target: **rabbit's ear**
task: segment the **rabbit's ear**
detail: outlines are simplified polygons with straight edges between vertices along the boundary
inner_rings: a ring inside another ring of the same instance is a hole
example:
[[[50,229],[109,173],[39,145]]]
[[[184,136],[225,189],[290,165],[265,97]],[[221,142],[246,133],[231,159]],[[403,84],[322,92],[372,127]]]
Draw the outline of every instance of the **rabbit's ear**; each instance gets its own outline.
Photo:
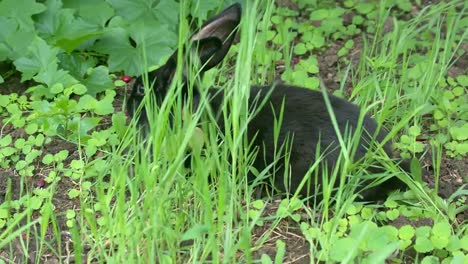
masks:
[[[205,71],[217,65],[221,61],[223,60],[229,49],[234,39],[240,23],[241,15],[241,7],[238,3],[232,5],[216,16],[204,24],[200,30],[192,36],[193,46],[197,47],[201,62],[204,66],[203,70]]]

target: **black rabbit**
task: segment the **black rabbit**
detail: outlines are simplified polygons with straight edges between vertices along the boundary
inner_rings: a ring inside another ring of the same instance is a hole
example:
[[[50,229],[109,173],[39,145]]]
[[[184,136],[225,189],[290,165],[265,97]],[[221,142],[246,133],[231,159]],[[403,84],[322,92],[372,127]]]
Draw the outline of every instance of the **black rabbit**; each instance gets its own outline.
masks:
[[[251,87],[250,103],[255,104],[257,96],[263,97],[272,92],[267,102],[248,125],[248,138],[254,140],[254,146],[261,148],[254,165],[259,171],[274,161],[274,119],[279,116],[279,111],[284,107],[283,118],[278,143],[282,144],[289,136],[292,140],[290,152],[290,184],[287,191],[294,193],[307,172],[316,159],[317,146],[325,154],[324,164],[330,172],[335,164],[341,150],[335,130],[322,93],[304,88],[280,84],[269,86],[255,86]],[[192,45],[196,49],[203,71],[208,70],[218,64],[224,58],[232,43],[240,23],[241,9],[240,4],[234,4],[210,20],[196,33],[191,37]],[[361,110],[356,105],[334,96],[328,95],[337,122],[342,134],[357,127]],[[166,64],[158,69],[148,74],[149,83],[154,83],[153,91],[158,101],[163,99],[169,88],[177,66],[177,50],[168,60]],[[376,134],[377,124],[370,116],[365,116],[363,122],[363,130],[353,160],[361,159],[368,151],[373,142],[381,142],[386,135],[383,131]],[[362,195],[365,200],[381,199],[386,191],[404,187],[404,183],[393,177],[377,187],[363,191]],[[141,76],[136,81],[131,95],[128,102],[128,110],[130,114],[138,107],[144,97],[144,84]],[[211,96],[210,105],[215,112],[220,110],[224,96],[222,90],[212,88],[207,92]],[[282,177],[277,177],[276,186],[285,190]],[[144,108],[139,118],[139,122],[143,124],[147,122]],[[307,188],[302,188],[301,195],[314,194],[314,189],[307,192]],[[382,147],[389,156],[391,152],[389,142]],[[193,95],[193,101],[198,102],[198,92],[194,88]],[[184,88],[182,93],[188,93],[188,89]],[[281,170],[278,175],[284,175]],[[223,127],[221,120],[218,124]],[[319,174],[319,183],[322,176]]]

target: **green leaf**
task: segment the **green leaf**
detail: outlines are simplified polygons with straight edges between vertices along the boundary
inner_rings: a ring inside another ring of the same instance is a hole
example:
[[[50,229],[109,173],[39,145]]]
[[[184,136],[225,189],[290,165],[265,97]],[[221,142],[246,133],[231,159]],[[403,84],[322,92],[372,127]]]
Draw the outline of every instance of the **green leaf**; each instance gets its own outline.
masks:
[[[416,240],[414,247],[415,250],[420,253],[426,253],[432,251],[434,248],[432,241],[425,237],[417,237]]]
[[[127,119],[124,113],[122,112],[117,112],[112,115],[112,127],[113,127],[115,132],[121,137],[122,137],[125,135],[126,131],[126,121]]]
[[[69,154],[68,150],[62,150],[60,151],[54,155],[54,158],[56,162],[60,162],[65,160],[68,156]]]
[[[33,210],[37,210],[41,208],[43,200],[43,198],[35,196],[31,197],[29,201],[29,205]]]
[[[399,205],[398,204],[396,201],[392,200],[386,200],[384,203],[385,207],[390,208],[395,208]]]
[[[358,213],[359,211],[357,207],[355,205],[351,204],[347,209],[346,213],[349,215],[354,215]]]
[[[428,238],[430,235],[432,230],[431,227],[427,226],[422,226],[417,228],[415,233],[417,237],[424,237]]]
[[[22,81],[31,79],[31,78],[42,70],[52,67],[55,63],[57,59],[58,49],[56,48],[51,48],[42,38],[36,37],[29,48],[29,56],[17,59],[14,63],[18,70],[22,72]]]
[[[315,21],[319,21],[324,19],[328,17],[329,17],[329,11],[326,9],[317,9],[319,10],[314,10],[310,15],[310,20]]]
[[[10,145],[12,142],[12,136],[8,134],[6,135],[1,137],[0,140],[0,147],[4,147]]]
[[[406,226],[402,226],[399,230],[399,237],[403,240],[408,240],[412,239],[415,233],[415,232],[414,228],[410,225],[404,225]]]
[[[419,161],[416,157],[413,157],[410,162],[410,170],[413,175],[413,176],[417,182],[422,183],[423,183],[422,176],[422,170],[421,165]]]
[[[80,195],[80,191],[76,189],[71,189],[68,193],[68,197],[71,199],[78,197]]]
[[[265,205],[263,200],[256,200],[254,201],[253,201],[251,205],[256,209],[262,209]]]
[[[210,229],[208,225],[196,224],[195,225],[185,232],[182,236],[182,241],[190,240],[194,239],[201,238],[210,231]]]
[[[59,64],[62,69],[66,70],[81,82],[84,77],[87,73],[88,69],[93,68],[97,65],[97,58],[95,57],[83,56],[83,54],[73,53],[71,54],[61,53],[57,55],[59,59]]]
[[[416,126],[411,126],[408,131],[411,136],[415,137],[420,135],[421,134],[421,130],[420,127]]]
[[[29,28],[20,28],[17,22],[12,19],[0,16],[0,61],[7,59],[14,60],[20,57],[24,56],[25,51],[36,36],[35,30],[33,27]]]
[[[198,19],[205,20],[208,18],[208,12],[216,9],[219,5],[220,4],[216,1],[199,1],[195,4],[191,5],[191,15],[198,18]]]
[[[345,48],[350,49],[354,46],[354,41],[352,40],[347,40],[344,45]]]
[[[10,102],[10,96],[8,95],[0,95],[0,107],[6,107]]]
[[[54,156],[52,154],[48,153],[43,157],[42,162],[43,164],[48,165],[52,163],[53,161],[54,163]]]
[[[462,249],[463,247],[463,250],[468,251],[468,234],[465,234],[460,240],[460,245]]]
[[[104,28],[106,22],[115,14],[114,9],[110,5],[110,4],[103,0],[69,0],[64,2],[64,8],[69,8],[78,10],[78,15],[86,21],[99,25]]]
[[[448,237],[452,235],[452,231],[451,227],[449,223],[444,221],[445,222],[440,222],[435,224],[432,229],[432,233],[437,236],[441,236]]]
[[[27,166],[28,165],[26,161],[22,160],[20,160],[20,162],[19,160],[15,166],[16,171],[17,170],[21,170]]]
[[[73,210],[68,209],[67,211],[66,209],[66,218],[68,219],[72,219],[76,217],[76,212]]]
[[[32,19],[32,15],[38,14],[42,12],[46,9],[44,5],[36,2],[35,0],[2,0],[0,3],[0,16],[13,18],[19,23],[20,27],[29,28],[34,28],[34,23]]]
[[[332,244],[332,246],[330,250],[330,255],[331,259],[335,261],[340,262],[344,261],[348,256],[349,258],[349,254],[354,252],[356,251],[352,251],[348,250],[351,248],[355,248],[356,242],[353,238],[345,237],[347,238],[342,238],[337,240],[336,242]]]
[[[109,75],[109,72],[106,66],[99,66],[91,70],[90,74],[82,81],[83,85],[85,85],[87,89],[87,93],[91,95],[92,96],[96,96],[96,94],[104,91],[108,89],[113,89],[114,87],[112,80]]]
[[[422,259],[421,264],[438,264],[440,263],[439,258],[438,258],[435,256],[426,256]]]
[[[87,89],[83,84],[76,84],[72,86],[71,89],[73,92],[74,93],[78,95],[82,95],[86,93]]]
[[[275,260],[275,264],[278,264],[283,263],[283,259],[285,254],[286,248],[286,243],[279,239],[277,240],[276,241],[276,251]]]
[[[458,97],[463,95],[465,93],[465,89],[463,87],[459,86],[455,87],[452,91],[454,95]]]
[[[444,248],[448,245],[449,242],[449,238],[445,236],[441,236],[433,235],[430,239],[435,248],[439,249],[443,249]]]
[[[94,112],[99,115],[107,115],[112,113],[115,111],[113,105],[113,101],[116,94],[114,90],[107,90],[106,92],[106,96],[96,104],[94,108]]]
[[[54,94],[56,94],[61,93],[64,89],[63,84],[61,83],[57,83],[51,86],[53,87],[50,87],[50,92]]]
[[[371,2],[359,2],[355,7],[355,8],[359,13],[363,14],[367,14],[374,10],[375,8],[375,3]]]
[[[0,154],[4,157],[8,157],[16,153],[17,151],[18,150],[12,147],[3,147],[5,148],[0,149]]]
[[[65,87],[78,82],[66,72],[58,68],[58,61],[57,56],[59,49],[50,47],[43,39],[36,37],[33,41],[28,49],[27,55],[15,60],[14,63],[18,70],[22,72],[22,81],[31,79],[33,76],[35,81],[47,84],[49,87],[57,83],[62,83]]]
[[[262,264],[272,264],[273,262],[270,257],[271,256],[269,256],[266,254],[262,254],[261,256],[261,260],[260,258]]]
[[[96,127],[99,123],[101,119],[100,118],[90,117],[85,118],[75,117],[69,124],[69,131],[75,132],[77,136],[82,137],[86,136],[88,132],[89,131]]]
[[[294,54],[298,55],[302,55],[306,53],[307,51],[307,49],[304,43],[299,43],[295,46],[294,47]]]
[[[397,0],[396,2],[398,7],[402,10],[406,12],[410,12],[413,6],[413,4],[408,0]]]
[[[79,170],[83,169],[85,164],[84,161],[80,160],[72,160],[70,164],[70,166],[72,169]]]
[[[468,87],[468,75],[460,75],[456,77],[457,82],[461,85],[465,87]]]
[[[37,16],[37,27],[42,36],[48,39],[51,39],[57,46],[62,48],[67,52],[71,52],[83,42],[91,38],[101,35],[102,31],[97,24],[91,22],[92,20],[88,19],[84,19],[75,16],[76,10],[72,9],[62,8],[62,2],[58,0],[48,0],[46,3],[47,7],[47,11]],[[93,13],[99,16],[101,10],[97,9],[101,6],[95,6],[95,11],[88,14],[92,17]]]

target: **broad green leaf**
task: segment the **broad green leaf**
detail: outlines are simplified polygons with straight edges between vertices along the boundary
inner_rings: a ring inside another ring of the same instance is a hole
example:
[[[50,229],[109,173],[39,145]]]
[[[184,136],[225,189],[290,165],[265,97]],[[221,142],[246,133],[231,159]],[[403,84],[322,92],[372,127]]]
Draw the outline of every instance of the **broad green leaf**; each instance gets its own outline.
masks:
[[[50,47],[42,38],[36,37],[31,44],[29,48],[29,53],[27,56],[17,59],[14,63],[18,70],[22,72],[22,81],[30,79],[43,69],[46,69],[54,65],[57,59],[56,58],[59,49]]]
[[[213,10],[217,8],[220,4],[216,1],[195,1],[197,2],[192,2],[196,4],[191,4],[191,14],[201,20],[206,20],[208,17],[208,12]],[[159,7],[163,10],[165,9],[160,5],[163,3],[160,3]],[[165,1],[160,1],[163,2]]]
[[[108,89],[113,89],[114,87],[112,80],[109,75],[109,72],[106,66],[99,66],[95,68],[94,68],[88,76],[86,76],[84,80],[82,80],[83,85],[85,85],[87,89],[87,93],[93,96]]]
[[[70,8],[78,10],[78,15],[83,18],[87,21],[100,26],[104,27],[106,22],[115,14],[114,9],[110,5],[110,4],[103,0],[64,0],[64,8]]]
[[[47,11],[37,16],[37,25],[38,31],[42,33],[45,38],[49,39],[57,45],[65,50],[65,51],[70,52],[77,48],[80,44],[89,39],[98,36],[102,34],[102,27],[88,19],[84,19],[75,15],[77,9],[72,9],[62,8],[62,2],[58,0],[48,0],[46,3],[47,7]],[[99,6],[96,6],[93,13],[100,13]]]
[[[332,244],[332,246],[330,250],[330,257],[335,261],[341,262],[348,258],[350,253],[357,252],[355,251],[348,250],[355,247],[356,243],[354,239],[347,237],[346,238],[342,238],[337,240],[336,242]]]
[[[60,83],[65,86],[69,86],[78,82],[65,71],[58,68],[57,61],[58,63],[57,55],[59,51],[57,48],[49,46],[43,39],[36,37],[31,44],[26,55],[14,61],[14,63],[18,70],[22,72],[22,81],[31,79],[33,76],[35,81],[46,84],[50,87],[57,83]]]
[[[38,3],[34,0],[2,0],[0,3],[0,16],[13,18],[19,23],[20,27],[30,29],[34,27],[34,23],[32,19],[32,15],[38,14],[42,12],[46,9],[44,5],[40,3]]]
[[[69,131],[75,132],[77,136],[83,137],[87,135],[87,133],[98,125],[101,119],[102,118],[98,118],[90,117],[85,118],[75,117],[69,124]]]
[[[136,20],[149,21],[157,19],[162,23],[167,23],[167,24],[175,27],[177,25],[178,17],[179,4],[172,0],[159,1],[155,0],[108,0],[108,2],[115,10],[116,14],[125,18],[132,23],[136,21]]]
[[[95,50],[109,55],[108,63],[110,71],[124,71],[129,75],[138,75],[144,70],[141,65],[145,65],[143,55],[143,49],[145,50],[147,66],[160,65],[161,59],[167,57],[171,52],[176,43],[176,35],[170,32],[167,27],[157,23],[143,24],[142,22],[133,24],[129,34],[124,28],[114,28],[104,35],[102,39],[95,45]],[[136,47],[132,46],[129,39],[130,37],[135,41]]]
[[[83,54],[77,53],[68,54],[64,53],[60,53],[58,56],[60,68],[66,70],[81,82],[88,70],[88,69],[93,68],[97,65],[97,59],[94,57],[84,56]]]
[[[56,64],[54,66],[47,69],[46,70],[39,73],[33,79],[38,82],[46,84],[50,87],[51,86],[58,83],[63,84],[66,88],[66,86],[70,86],[77,83],[77,80],[71,76],[68,72],[61,69],[57,69],[57,68]]]
[[[420,253],[426,253],[433,250],[434,248],[432,241],[425,237],[417,237],[416,240],[414,247],[415,250]]]
[[[45,3],[46,8],[45,12],[41,13],[35,17],[35,26],[38,31],[42,36],[47,38],[49,37],[53,37],[60,25],[64,19],[65,13],[69,16],[73,17],[73,10],[62,9],[62,1],[58,0],[46,0]]]

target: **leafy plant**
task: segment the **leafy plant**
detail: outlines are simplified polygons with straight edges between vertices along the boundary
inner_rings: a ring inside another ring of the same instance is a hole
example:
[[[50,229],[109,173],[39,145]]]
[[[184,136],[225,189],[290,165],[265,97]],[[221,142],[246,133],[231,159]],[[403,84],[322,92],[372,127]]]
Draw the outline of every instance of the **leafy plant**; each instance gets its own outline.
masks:
[[[449,78],[445,81],[443,81],[441,86],[449,89],[441,90],[438,94],[434,96],[434,109],[433,113],[434,123],[430,126],[430,130],[436,133],[434,140],[444,145],[448,156],[461,159],[468,154],[468,75],[460,75],[455,79]]]

